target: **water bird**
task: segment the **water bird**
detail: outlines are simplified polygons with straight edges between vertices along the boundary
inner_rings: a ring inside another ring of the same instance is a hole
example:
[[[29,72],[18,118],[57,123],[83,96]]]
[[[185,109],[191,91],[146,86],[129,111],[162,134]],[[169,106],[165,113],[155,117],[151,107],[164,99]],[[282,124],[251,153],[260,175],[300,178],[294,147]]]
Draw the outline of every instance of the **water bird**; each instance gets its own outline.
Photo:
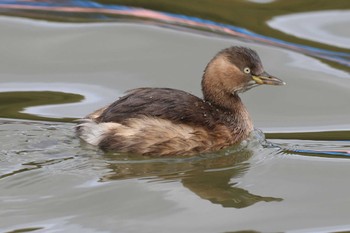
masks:
[[[81,139],[106,151],[124,152],[145,155],[169,156],[180,155],[193,155],[199,153],[216,151],[241,142],[246,139],[254,129],[252,121],[247,110],[239,96],[239,94],[262,84],[275,85],[285,85],[283,81],[267,73],[264,69],[258,54],[250,48],[233,46],[218,52],[210,61],[204,71],[201,82],[203,98],[198,97],[184,91],[168,88],[140,88],[131,90],[111,104],[96,111],[79,120],[76,129],[76,133]]]

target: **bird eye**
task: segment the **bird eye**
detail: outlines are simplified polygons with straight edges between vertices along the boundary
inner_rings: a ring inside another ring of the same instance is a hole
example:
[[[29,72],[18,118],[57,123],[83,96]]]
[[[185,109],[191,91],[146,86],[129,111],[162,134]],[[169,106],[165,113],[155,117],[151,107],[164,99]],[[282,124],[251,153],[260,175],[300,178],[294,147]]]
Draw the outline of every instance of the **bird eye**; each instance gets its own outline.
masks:
[[[244,73],[249,74],[250,72],[250,68],[246,67],[245,69],[244,67]]]

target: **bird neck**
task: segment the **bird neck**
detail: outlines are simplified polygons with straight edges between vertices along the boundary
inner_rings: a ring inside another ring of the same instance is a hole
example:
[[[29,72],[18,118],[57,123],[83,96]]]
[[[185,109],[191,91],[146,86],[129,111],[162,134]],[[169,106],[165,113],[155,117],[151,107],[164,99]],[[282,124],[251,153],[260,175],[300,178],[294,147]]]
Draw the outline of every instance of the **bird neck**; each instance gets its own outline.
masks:
[[[221,121],[228,125],[229,125],[233,128],[240,127],[247,133],[251,132],[254,129],[253,124],[249,114],[247,110],[240,97],[236,94],[226,95],[222,93],[217,93],[214,96],[213,93],[208,93],[203,91],[204,96],[204,100],[209,103],[214,107],[224,112],[223,118]]]
[[[249,132],[253,130],[253,125],[250,117],[248,112],[240,98],[237,93],[230,89],[229,87],[234,86],[239,86],[239,84],[232,83],[233,78],[232,75],[238,72],[236,67],[229,62],[225,56],[217,56],[212,59],[207,66],[204,72],[202,80],[202,89],[204,100],[212,105],[217,109],[224,112],[222,122],[227,125],[234,130],[238,127],[242,129],[244,133]]]
[[[226,93],[217,89],[206,86],[204,81],[202,84],[202,88],[204,100],[209,103],[214,107],[225,113],[223,116],[222,122],[230,127],[232,131],[236,131],[239,127],[242,134],[248,134],[254,129],[253,124],[249,114],[246,108],[238,94],[234,93]]]

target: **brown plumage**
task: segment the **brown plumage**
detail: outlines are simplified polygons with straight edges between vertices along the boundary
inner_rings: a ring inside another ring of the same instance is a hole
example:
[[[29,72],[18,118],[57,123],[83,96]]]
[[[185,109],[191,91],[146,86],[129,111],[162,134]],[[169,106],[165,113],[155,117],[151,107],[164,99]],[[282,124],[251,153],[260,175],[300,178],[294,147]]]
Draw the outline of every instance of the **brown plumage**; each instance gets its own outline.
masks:
[[[253,128],[251,119],[238,94],[261,84],[280,85],[285,84],[280,80],[266,73],[256,52],[247,48],[234,46],[221,51],[210,61],[205,70],[202,80],[203,99],[180,90],[165,88],[141,88],[132,90],[115,102],[92,113],[80,121],[76,128],[77,135],[88,143],[98,146],[102,149],[108,151],[127,152],[148,155],[187,155],[218,150],[237,143],[247,138]]]

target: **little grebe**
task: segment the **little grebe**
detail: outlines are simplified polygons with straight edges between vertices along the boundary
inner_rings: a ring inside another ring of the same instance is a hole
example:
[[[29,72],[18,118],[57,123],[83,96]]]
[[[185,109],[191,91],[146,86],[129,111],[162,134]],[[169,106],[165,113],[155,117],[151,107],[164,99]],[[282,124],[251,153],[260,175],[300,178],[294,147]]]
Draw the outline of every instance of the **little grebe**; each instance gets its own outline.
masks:
[[[125,95],[110,105],[94,112],[80,120],[76,128],[77,135],[90,144],[98,146],[102,149],[108,151],[126,152],[147,155],[190,155],[202,152],[215,151],[237,143],[247,138],[253,128],[253,124],[247,111],[238,94],[261,84],[284,85],[283,81],[265,72],[259,57],[255,51],[248,48],[234,46],[220,51],[209,63],[205,69],[201,84],[204,98],[202,99],[183,91],[167,88],[141,88],[128,91]]]

